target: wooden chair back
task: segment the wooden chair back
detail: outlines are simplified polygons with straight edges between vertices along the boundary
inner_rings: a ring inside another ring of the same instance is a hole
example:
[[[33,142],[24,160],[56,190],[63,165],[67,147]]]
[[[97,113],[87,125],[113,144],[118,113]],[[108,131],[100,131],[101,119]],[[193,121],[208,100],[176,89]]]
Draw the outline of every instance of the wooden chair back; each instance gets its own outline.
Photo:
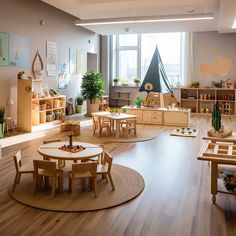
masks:
[[[56,176],[56,162],[44,160],[33,160],[35,175],[38,176],[39,172],[39,170],[43,170],[46,177],[47,176],[52,176],[52,177]]]
[[[96,173],[97,163],[95,162],[85,162],[81,163],[73,163],[72,166],[72,178],[75,178],[75,175],[78,174],[78,175],[81,174],[88,172],[91,172],[92,175],[95,175]]]
[[[46,144],[55,142],[59,142],[62,140],[60,139],[48,139],[50,140],[45,140],[44,139],[43,144]]]
[[[18,150],[18,151],[14,157],[14,162],[17,174],[19,171],[19,167],[23,166],[22,165],[22,157],[21,150]]]
[[[105,152],[104,157],[104,159],[103,164],[106,165],[107,165],[108,169],[108,173],[110,173],[112,165],[113,158],[112,157],[109,153]]]
[[[125,123],[126,123],[127,126],[132,127],[130,126],[135,127],[136,127],[136,119],[127,119]]]

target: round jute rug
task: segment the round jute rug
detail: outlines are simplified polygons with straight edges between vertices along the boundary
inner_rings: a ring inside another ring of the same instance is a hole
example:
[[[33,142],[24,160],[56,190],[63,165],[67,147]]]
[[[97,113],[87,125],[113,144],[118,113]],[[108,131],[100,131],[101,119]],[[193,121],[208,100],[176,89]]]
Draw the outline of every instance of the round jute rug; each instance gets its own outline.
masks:
[[[89,182],[84,183],[90,188],[81,190],[78,182],[77,193],[73,194],[68,192],[68,176],[65,177],[64,182],[64,193],[57,193],[54,198],[50,197],[51,189],[38,191],[36,195],[33,195],[32,190],[32,175],[22,175],[22,178],[20,182],[16,187],[15,192],[11,192],[11,185],[9,188],[9,192],[10,196],[18,202],[33,207],[45,210],[68,212],[77,212],[99,210],[114,207],[121,204],[126,202],[138,196],[143,190],[145,185],[143,177],[139,173],[134,170],[124,166],[116,164],[113,164],[112,169],[112,176],[115,186],[115,191],[112,191],[110,183],[103,179],[99,177],[97,183],[98,195],[96,198],[93,191],[91,191]]]
[[[96,136],[98,135],[93,135],[92,131],[92,127],[90,126],[81,127],[81,133],[79,136],[75,137],[75,141],[78,137],[79,140],[82,140],[86,142],[103,143],[124,143],[141,142],[151,140],[157,137],[158,132],[157,131],[154,126],[149,127],[145,126],[145,128],[138,125],[137,128],[137,137],[136,137],[132,134],[127,138],[122,136],[118,138],[115,137],[115,133],[114,133],[110,136],[106,136],[105,132],[102,133],[102,136],[98,137]]]

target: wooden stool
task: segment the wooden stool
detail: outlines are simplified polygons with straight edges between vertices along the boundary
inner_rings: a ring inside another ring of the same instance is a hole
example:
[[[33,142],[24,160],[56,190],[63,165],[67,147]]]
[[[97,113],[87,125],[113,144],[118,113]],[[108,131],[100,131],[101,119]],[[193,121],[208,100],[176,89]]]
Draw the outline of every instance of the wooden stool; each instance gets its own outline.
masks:
[[[13,131],[14,133],[14,122],[12,118],[13,117],[6,117],[5,116],[4,121],[6,125],[6,129],[8,136],[9,134],[9,129],[10,127],[8,126],[11,126],[11,128]]]

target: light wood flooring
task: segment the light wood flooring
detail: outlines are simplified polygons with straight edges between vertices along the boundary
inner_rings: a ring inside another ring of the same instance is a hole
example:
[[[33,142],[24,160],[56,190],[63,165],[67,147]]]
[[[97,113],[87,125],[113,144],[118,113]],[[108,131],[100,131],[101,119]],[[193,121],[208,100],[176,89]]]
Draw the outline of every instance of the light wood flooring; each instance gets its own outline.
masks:
[[[182,236],[203,236],[207,235],[218,236],[231,236],[236,235],[236,196],[218,193],[216,205],[212,204],[210,192],[210,168],[206,162],[198,161],[196,157],[202,142],[201,138],[211,126],[210,116],[196,115],[191,120],[192,126],[200,130],[198,137],[194,138],[175,137],[169,135],[172,127],[160,127],[157,138],[147,142],[119,144],[121,143],[106,144],[104,148],[114,156],[114,162],[128,166],[138,171],[145,178],[145,189],[139,197],[127,203],[111,209],[84,213],[59,213],[39,210],[22,205],[11,199],[7,192],[8,185],[12,183],[15,172],[12,157],[19,148],[30,158],[37,156],[37,148],[42,142],[43,138],[38,139],[9,147],[3,149],[3,157],[0,161],[0,236],[23,235],[81,235],[110,236],[117,235],[134,236],[138,235],[149,236],[153,235],[167,236],[171,235]],[[225,127],[236,131],[236,118],[223,118]],[[150,126],[141,126],[147,128],[151,129]]]

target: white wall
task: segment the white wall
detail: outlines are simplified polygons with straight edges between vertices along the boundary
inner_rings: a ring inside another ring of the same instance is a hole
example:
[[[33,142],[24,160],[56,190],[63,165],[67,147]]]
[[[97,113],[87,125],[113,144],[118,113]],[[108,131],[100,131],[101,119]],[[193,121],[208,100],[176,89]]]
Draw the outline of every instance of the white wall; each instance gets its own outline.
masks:
[[[38,49],[44,64],[44,69],[46,69],[46,41],[56,42],[58,45],[58,63],[69,62],[69,47],[72,47],[83,50],[84,57],[83,61],[84,73],[87,69],[87,52],[96,53],[99,55],[100,36],[83,28],[74,26],[75,17],[69,15],[38,0],[8,0],[1,4],[0,25],[0,32],[5,32],[17,35],[28,37],[30,42],[29,51],[29,67],[25,68],[6,66],[8,67],[0,67],[0,105],[6,105],[6,112],[11,115],[16,119],[16,85],[18,72],[24,70],[28,76],[32,75],[31,69],[33,60]],[[61,93],[67,95],[67,97],[76,97],[80,92],[80,88],[81,78],[75,75],[66,90],[61,90]],[[45,71],[44,82],[40,85],[35,86],[40,87],[57,88],[57,82],[56,77],[47,77]],[[7,106],[7,99],[14,99],[14,106]],[[45,26],[40,25],[41,20],[45,20]]]

